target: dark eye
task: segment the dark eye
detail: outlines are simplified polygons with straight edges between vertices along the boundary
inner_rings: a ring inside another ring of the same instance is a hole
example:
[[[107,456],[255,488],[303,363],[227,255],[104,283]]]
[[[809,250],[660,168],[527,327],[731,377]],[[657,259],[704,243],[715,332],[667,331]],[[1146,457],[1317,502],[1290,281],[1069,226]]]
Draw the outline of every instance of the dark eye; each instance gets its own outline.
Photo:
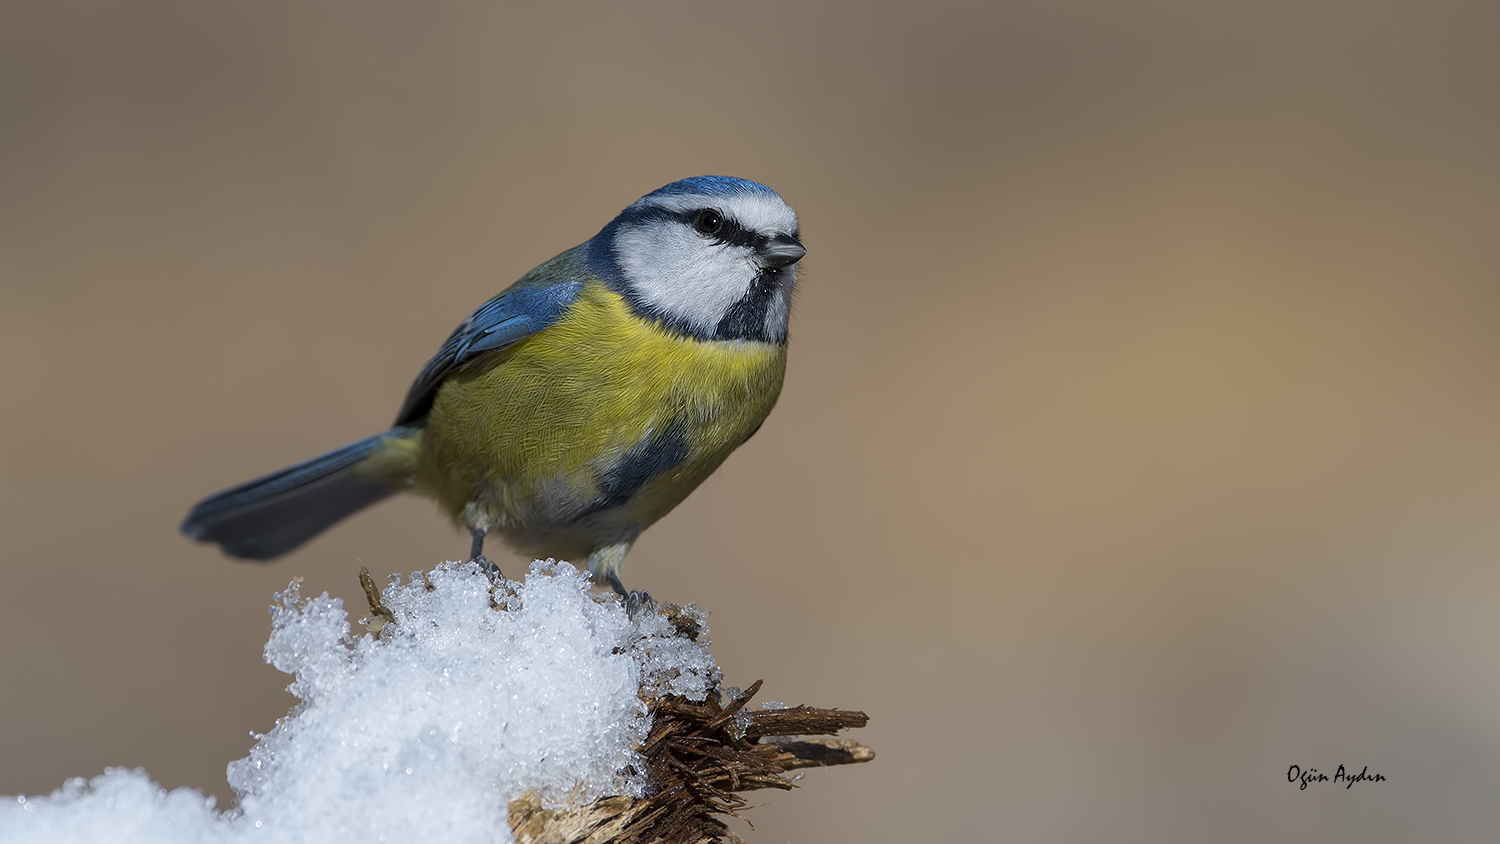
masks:
[[[703,209],[696,214],[692,221],[693,227],[700,233],[706,235],[716,235],[723,229],[724,221],[722,215],[713,209]]]

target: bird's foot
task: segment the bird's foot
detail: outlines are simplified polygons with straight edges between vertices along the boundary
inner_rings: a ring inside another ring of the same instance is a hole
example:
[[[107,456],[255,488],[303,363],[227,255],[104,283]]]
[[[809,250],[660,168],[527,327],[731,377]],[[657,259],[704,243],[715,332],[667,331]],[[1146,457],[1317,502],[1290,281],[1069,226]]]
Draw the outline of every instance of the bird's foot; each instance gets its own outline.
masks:
[[[479,566],[481,570],[489,576],[492,581],[504,579],[498,565],[487,559],[482,553],[472,558],[472,562]]]
[[[652,613],[656,611],[657,604],[648,592],[636,590],[628,593],[624,599],[628,617],[632,619],[640,617],[642,613]]]
[[[636,590],[630,591],[626,590],[616,571],[610,570],[605,576],[605,580],[611,587],[624,601],[628,616],[633,619],[637,618],[641,612],[656,612],[656,602],[647,592]]]

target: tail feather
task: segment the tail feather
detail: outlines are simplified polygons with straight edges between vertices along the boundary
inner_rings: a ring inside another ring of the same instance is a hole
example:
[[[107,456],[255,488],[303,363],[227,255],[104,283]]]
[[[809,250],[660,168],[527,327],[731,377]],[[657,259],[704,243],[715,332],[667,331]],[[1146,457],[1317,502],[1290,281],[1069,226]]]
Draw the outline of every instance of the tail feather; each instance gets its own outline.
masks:
[[[399,491],[396,486],[356,477],[353,468],[376,451],[385,438],[406,432],[400,428],[357,442],[212,495],[193,507],[181,526],[182,533],[196,540],[218,543],[228,556],[257,560],[268,560],[290,551],[342,519]]]

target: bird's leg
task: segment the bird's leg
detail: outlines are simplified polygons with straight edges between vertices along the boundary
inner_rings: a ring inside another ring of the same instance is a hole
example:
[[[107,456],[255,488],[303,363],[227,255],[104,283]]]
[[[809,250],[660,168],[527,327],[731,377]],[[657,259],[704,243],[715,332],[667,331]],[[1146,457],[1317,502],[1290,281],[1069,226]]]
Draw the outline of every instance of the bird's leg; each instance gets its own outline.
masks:
[[[619,578],[618,571],[633,541],[624,541],[596,548],[588,557],[588,568],[594,582],[605,581],[623,598],[629,596]]]
[[[608,571],[605,577],[607,583],[623,598],[627,598],[629,594],[618,575],[617,571]]]
[[[492,578],[503,577],[497,565],[487,559],[483,554],[483,548],[487,530],[482,527],[471,527],[473,538],[470,560],[474,562]]]
[[[632,542],[628,541],[610,545],[596,550],[590,555],[588,563],[591,575],[597,580],[601,577],[624,600],[628,614],[634,619],[641,611],[654,609],[655,603],[649,594],[643,591],[627,591],[617,573]]]

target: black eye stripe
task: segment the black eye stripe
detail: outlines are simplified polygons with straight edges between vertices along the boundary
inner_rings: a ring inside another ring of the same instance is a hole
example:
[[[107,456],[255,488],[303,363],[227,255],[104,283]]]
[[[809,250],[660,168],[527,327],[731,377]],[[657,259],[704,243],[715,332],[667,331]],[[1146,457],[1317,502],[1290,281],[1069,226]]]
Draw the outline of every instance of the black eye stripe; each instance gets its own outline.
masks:
[[[701,234],[705,237],[710,237],[716,242],[734,246],[742,246],[757,248],[765,244],[768,238],[743,228],[734,218],[718,211],[721,221],[719,229],[714,235]],[[695,222],[703,208],[689,211],[673,212],[670,216],[698,231]]]

